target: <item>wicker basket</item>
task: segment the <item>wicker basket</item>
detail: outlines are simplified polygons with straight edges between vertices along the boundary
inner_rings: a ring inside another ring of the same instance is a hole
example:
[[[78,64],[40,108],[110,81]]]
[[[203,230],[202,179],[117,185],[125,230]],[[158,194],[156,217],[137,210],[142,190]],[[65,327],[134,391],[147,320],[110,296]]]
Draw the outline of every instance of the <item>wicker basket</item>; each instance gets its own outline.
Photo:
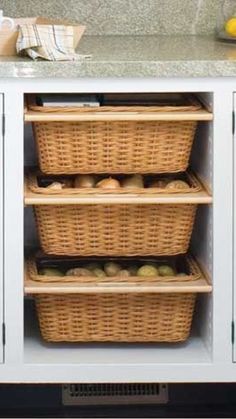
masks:
[[[76,255],[87,256],[91,255],[104,256],[164,255],[174,255],[186,253],[188,249],[197,207],[197,204],[159,204],[130,205],[126,204],[118,205],[99,205],[35,205],[34,208],[41,245],[44,253],[58,255]]]
[[[195,293],[145,294],[128,293],[130,294],[90,294],[76,295],[72,294],[64,295],[39,295],[35,299],[40,328],[42,336],[46,341],[55,342],[174,342],[185,341],[189,336],[196,297]]]
[[[142,117],[146,112],[153,113],[196,112],[202,109],[201,104],[190,96],[185,99],[185,104],[181,101],[181,106],[174,105],[149,107],[131,106],[127,107],[103,106],[95,109],[87,108],[46,108],[33,105],[28,106],[32,111],[40,113],[41,118],[40,122],[33,122],[34,132],[37,144],[40,168],[45,174],[108,173],[156,173],[179,172],[187,170],[192,145],[197,125],[197,121],[175,120],[149,120]],[[71,121],[61,121],[59,117],[54,121],[43,121],[43,112],[47,117],[51,113],[72,114]],[[134,120],[125,120],[127,113],[140,114],[142,118]],[[73,115],[90,115],[89,120],[73,121]],[[112,113],[121,115],[119,120],[111,120]],[[95,118],[100,114],[104,120],[97,120],[91,116],[95,111]]]
[[[194,95],[189,93],[165,93],[141,94],[141,101],[143,101],[145,95],[145,102],[149,104],[140,105],[140,94],[123,94],[125,93],[115,94],[106,94],[104,98],[98,100],[102,102],[102,106],[94,108],[95,107],[87,107],[69,106],[65,107],[61,106],[43,106],[38,104],[36,96],[31,94],[27,95],[26,104],[26,109],[37,113],[46,114],[62,114],[66,113],[70,114],[72,113],[79,114],[77,113],[90,114],[96,112],[109,114],[115,112],[113,111],[127,113],[132,112],[149,112],[194,112],[202,110],[202,105]]]
[[[185,171],[188,167],[190,154],[197,124],[193,121],[153,121],[108,121],[102,122],[96,121],[84,122],[34,122],[34,132],[37,143],[40,168],[46,174],[104,173],[160,173]]]
[[[27,294],[35,297],[39,322],[42,335],[45,340],[53,342],[100,342],[104,341],[117,342],[180,342],[186,340],[189,336],[197,293],[206,293],[211,292],[211,286],[205,278],[197,262],[190,256],[183,256],[156,258],[82,258],[51,256],[44,255],[41,252],[26,262],[26,275],[25,290]],[[187,276],[157,277],[153,278],[127,277],[108,277],[105,283],[101,278],[58,277],[43,276],[39,273],[42,269],[52,267],[65,271],[81,264],[96,262],[103,264],[109,260],[117,262],[122,266],[140,266],[147,263],[167,264],[174,267],[177,272],[185,272]]]

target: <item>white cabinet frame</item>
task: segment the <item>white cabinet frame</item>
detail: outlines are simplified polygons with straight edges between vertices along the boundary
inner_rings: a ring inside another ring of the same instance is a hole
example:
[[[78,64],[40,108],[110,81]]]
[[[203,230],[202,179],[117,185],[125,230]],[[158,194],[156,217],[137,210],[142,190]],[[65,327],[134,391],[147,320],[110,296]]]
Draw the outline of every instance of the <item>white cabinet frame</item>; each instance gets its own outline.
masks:
[[[5,332],[5,328],[3,316],[4,312],[4,283],[3,279],[4,275],[4,266],[3,257],[4,247],[3,249],[4,226],[3,219],[4,221],[3,202],[3,194],[4,188],[3,184],[4,180],[4,161],[3,157],[4,143],[4,132],[5,128],[4,125],[5,121],[4,110],[4,96],[1,92],[0,97],[0,363],[4,363],[4,348]]]
[[[233,216],[232,214],[233,220],[233,228],[232,232],[233,236],[233,279],[234,277],[233,286],[232,300],[233,308],[232,331],[233,348],[232,355],[234,364],[236,361],[236,343],[235,339],[236,313],[236,241],[235,243],[236,237],[236,143],[235,145],[236,137],[236,94],[234,91],[233,96]]]
[[[5,150],[5,302],[6,340],[5,364],[0,367],[0,382],[32,382],[36,383],[63,382],[222,382],[236,382],[236,366],[232,361],[231,325],[233,312],[232,301],[232,293],[233,273],[232,269],[233,257],[232,215],[233,211],[233,152],[232,129],[232,101],[235,84],[235,79],[113,79],[51,79],[24,79],[4,80],[0,85],[0,89],[5,95],[6,123]],[[140,362],[138,358],[124,359],[119,362],[104,357],[104,362],[96,362],[96,357],[90,362],[71,363],[69,358],[65,363],[54,363],[53,355],[51,361],[42,359],[40,363],[29,363],[24,356],[23,285],[23,156],[23,94],[29,92],[178,92],[212,92],[214,97],[214,121],[213,126],[214,140],[213,159],[214,163],[213,186],[213,227],[214,231],[213,244],[213,278],[214,282],[212,331],[213,343],[211,357],[204,362],[187,362],[184,358],[178,362],[169,363],[147,360]],[[29,70],[26,63],[26,74],[30,77]]]

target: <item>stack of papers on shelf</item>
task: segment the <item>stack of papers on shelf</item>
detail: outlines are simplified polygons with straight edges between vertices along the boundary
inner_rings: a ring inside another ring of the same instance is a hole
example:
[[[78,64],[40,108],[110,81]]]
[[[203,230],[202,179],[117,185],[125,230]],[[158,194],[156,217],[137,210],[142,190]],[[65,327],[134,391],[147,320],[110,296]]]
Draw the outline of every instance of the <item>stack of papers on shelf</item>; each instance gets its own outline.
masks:
[[[100,105],[99,99],[97,95],[93,95],[87,94],[83,95],[75,94],[43,94],[41,95],[36,97],[36,101],[37,105],[41,106],[52,107],[99,107]]]
[[[186,105],[186,100],[183,95],[178,94],[154,93],[130,93],[114,94],[110,93],[108,94],[104,94],[102,98],[102,105],[107,106],[167,106],[177,106]]]

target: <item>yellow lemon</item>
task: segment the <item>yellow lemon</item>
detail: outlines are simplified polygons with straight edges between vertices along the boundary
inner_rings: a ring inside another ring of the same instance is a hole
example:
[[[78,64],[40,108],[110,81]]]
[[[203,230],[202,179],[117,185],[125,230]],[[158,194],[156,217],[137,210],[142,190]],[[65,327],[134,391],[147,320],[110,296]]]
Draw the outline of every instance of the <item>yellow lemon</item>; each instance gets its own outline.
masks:
[[[234,17],[230,19],[226,22],[225,26],[225,30],[227,34],[231,36],[236,37],[236,17]]]

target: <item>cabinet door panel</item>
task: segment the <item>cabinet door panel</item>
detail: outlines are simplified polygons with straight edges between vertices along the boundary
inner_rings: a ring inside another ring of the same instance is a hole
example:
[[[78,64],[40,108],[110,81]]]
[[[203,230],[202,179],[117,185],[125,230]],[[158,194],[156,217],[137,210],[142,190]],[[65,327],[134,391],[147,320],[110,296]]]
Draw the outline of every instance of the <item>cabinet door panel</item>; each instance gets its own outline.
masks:
[[[4,137],[4,95],[0,93],[0,363],[4,362],[3,341],[3,315],[4,311],[3,302],[4,301],[3,296],[3,276],[4,272],[3,259],[3,236],[4,232],[3,227],[3,219],[4,215],[3,210],[3,177],[4,163],[3,159]]]
[[[233,98],[234,108],[233,119],[233,127],[234,125],[233,134],[233,315],[232,332],[233,354],[233,362],[236,362],[236,348],[235,335],[236,329],[235,331],[236,321],[236,124],[236,93],[234,93]]]

